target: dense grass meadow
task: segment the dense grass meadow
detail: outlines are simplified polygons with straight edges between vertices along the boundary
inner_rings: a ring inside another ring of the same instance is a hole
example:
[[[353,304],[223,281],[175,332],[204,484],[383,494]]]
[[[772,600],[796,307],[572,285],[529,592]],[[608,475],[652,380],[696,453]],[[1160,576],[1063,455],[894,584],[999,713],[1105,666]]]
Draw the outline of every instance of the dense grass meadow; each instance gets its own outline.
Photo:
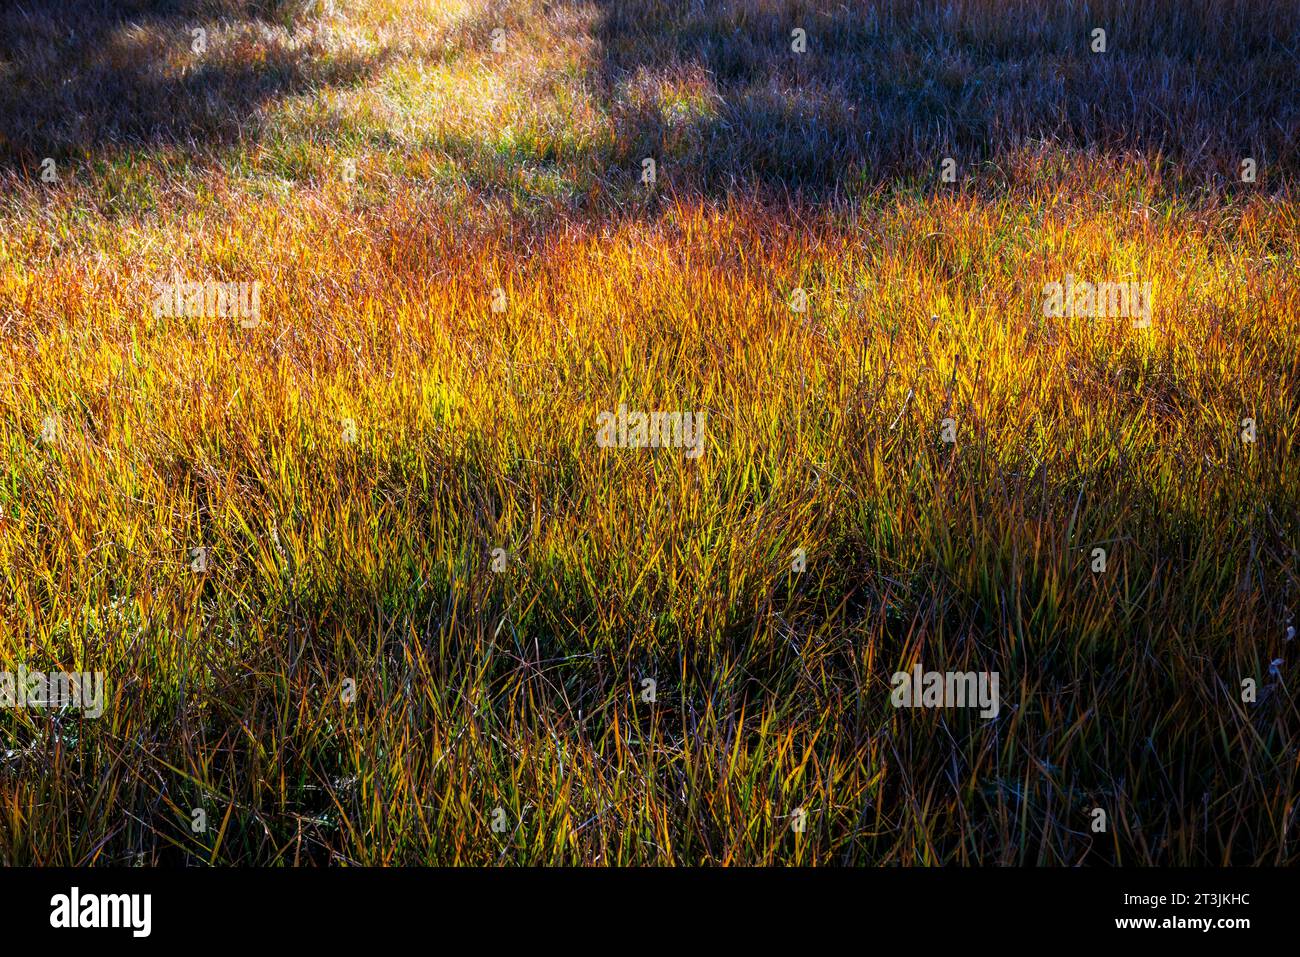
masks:
[[[1275,865],[1300,863],[1300,652],[1294,639],[1300,586],[1300,4],[1278,0],[1001,0],[809,2],[790,0],[337,0],[20,0],[0,6],[0,670],[103,672],[103,716],[61,706],[0,709],[0,864]],[[1000,709],[894,707],[890,679],[914,668],[998,674]],[[598,423],[621,407],[693,414],[701,447],[603,448]],[[1066,282],[1150,284],[1150,321],[1053,312],[1044,289]],[[157,308],[160,282],[260,284],[257,317]]]

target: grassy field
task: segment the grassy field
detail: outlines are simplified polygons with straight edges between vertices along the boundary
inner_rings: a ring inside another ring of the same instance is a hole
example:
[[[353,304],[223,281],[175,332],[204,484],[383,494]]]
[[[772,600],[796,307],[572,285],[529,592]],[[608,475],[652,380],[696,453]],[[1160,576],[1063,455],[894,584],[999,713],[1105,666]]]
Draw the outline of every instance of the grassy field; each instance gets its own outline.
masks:
[[[0,709],[0,862],[12,864],[1292,864],[1300,862],[1295,633],[1300,539],[1300,203],[1300,5],[1287,2],[857,2],[603,0],[284,2],[51,0],[0,11],[0,670],[101,671],[103,716],[37,707]],[[915,667],[999,675],[999,712],[893,706],[891,678]],[[699,449],[602,447],[598,422],[621,407],[693,414]],[[1069,282],[1149,284],[1150,321],[1053,313],[1045,290]],[[159,282],[260,283],[257,316],[158,306]]]

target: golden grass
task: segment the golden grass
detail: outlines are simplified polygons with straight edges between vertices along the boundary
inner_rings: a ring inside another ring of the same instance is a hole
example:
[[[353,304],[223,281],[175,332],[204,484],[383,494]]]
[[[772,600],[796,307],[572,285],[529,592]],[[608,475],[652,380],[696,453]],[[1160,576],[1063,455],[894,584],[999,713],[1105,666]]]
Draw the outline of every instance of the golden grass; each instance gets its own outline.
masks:
[[[1294,863],[1296,707],[1288,689],[1299,526],[1296,205],[1286,190],[1186,192],[1162,156],[1039,143],[966,165],[955,187],[904,178],[828,202],[776,196],[761,178],[722,195],[691,151],[718,138],[727,100],[698,64],[627,71],[607,104],[589,83],[611,15],[592,4],[510,13],[511,53],[496,63],[484,40],[494,9],[392,2],[339,9],[325,23],[383,63],[353,86],[298,89],[263,106],[264,139],[221,137],[199,153],[174,143],[89,159],[52,187],[15,174],[0,216],[0,665],[105,671],[111,702],[99,722],[34,710],[0,713],[0,861],[44,864],[125,861],[432,863]],[[889,676],[919,661],[929,668],[1001,672],[1001,717],[891,708]],[[620,405],[707,412],[705,454],[597,447],[596,416]],[[1042,286],[1070,275],[1152,283],[1153,325],[1042,316]],[[262,322],[154,316],[152,283],[171,275],[263,283]],[[637,183],[635,138],[650,114],[682,153],[655,191]],[[359,157],[354,187],[335,173],[347,157]],[[1092,808],[1108,810],[1108,833],[1090,833]],[[1090,570],[1092,548],[1108,549],[1107,572]],[[1262,686],[1257,703],[1240,700],[1245,677]],[[207,809],[208,831],[190,830],[192,808]],[[955,420],[956,444],[939,441],[942,419]],[[808,311],[790,310],[793,289],[808,291]],[[751,5],[780,20],[787,4]]]

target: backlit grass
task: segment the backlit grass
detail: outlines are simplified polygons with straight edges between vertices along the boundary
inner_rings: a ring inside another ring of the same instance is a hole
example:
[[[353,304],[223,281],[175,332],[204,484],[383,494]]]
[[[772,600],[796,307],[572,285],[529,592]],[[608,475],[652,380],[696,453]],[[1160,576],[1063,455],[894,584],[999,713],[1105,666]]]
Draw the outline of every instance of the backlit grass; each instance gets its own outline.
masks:
[[[1279,5],[1100,4],[1054,15],[987,3],[863,5],[843,15],[773,0],[685,13],[675,5],[387,3],[136,6],[95,23],[135,51],[111,68],[177,84],[164,110],[136,80],[126,104],[72,81],[82,120],[38,128],[5,100],[0,202],[0,667],[104,671],[111,699],[101,720],[31,709],[0,712],[0,859],[7,863],[697,864],[1294,863],[1297,711],[1291,688],[1300,510],[1294,102],[1296,18]],[[1001,673],[1001,714],[892,708],[889,677],[913,666]],[[705,453],[598,448],[597,415],[620,406],[706,412]],[[1043,316],[1042,288],[1067,276],[1152,283],[1153,324]],[[152,284],[169,276],[262,283],[262,322],[154,316]],[[0,71],[32,70],[43,41],[36,22],[8,12]],[[187,51],[190,22],[210,24],[214,60],[195,65]],[[1098,62],[1086,44],[1093,21],[1109,27],[1115,55]],[[802,23],[812,39],[807,61],[790,60],[788,31]],[[943,156],[959,156],[959,182],[940,182]],[[58,157],[59,183],[39,181],[42,157]],[[1260,180],[1239,182],[1239,158],[1254,155]],[[641,183],[641,157],[658,157],[658,183]]]

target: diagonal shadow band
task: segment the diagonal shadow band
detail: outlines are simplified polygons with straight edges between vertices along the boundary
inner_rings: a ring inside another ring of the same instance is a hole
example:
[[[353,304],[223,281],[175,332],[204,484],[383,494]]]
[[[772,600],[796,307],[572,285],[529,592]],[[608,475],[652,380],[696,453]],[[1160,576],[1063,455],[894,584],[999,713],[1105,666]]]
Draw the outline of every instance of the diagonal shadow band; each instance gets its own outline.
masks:
[[[595,35],[600,49],[595,79],[621,124],[614,161],[632,167],[645,155],[665,154],[707,194],[723,193],[740,183],[821,199],[853,186],[903,179],[933,183],[948,155],[961,166],[998,159],[1041,139],[1084,150],[1161,157],[1178,177],[1199,182],[1210,176],[1235,182],[1244,157],[1269,166],[1275,182],[1294,183],[1300,163],[1300,5],[1260,0],[1125,3],[1113,0],[1068,5],[989,0],[941,4],[924,0],[884,0],[830,5],[793,0],[668,3],[663,0],[602,0]],[[704,88],[694,103],[674,102],[675,89]]]
[[[261,105],[275,98],[359,82],[379,68],[385,54],[368,57],[328,50],[320,36],[294,35],[296,5],[280,0],[44,0],[40,3],[7,5],[0,12],[0,167],[33,171],[43,159],[96,159],[134,148],[220,147],[257,133],[249,121]]]

